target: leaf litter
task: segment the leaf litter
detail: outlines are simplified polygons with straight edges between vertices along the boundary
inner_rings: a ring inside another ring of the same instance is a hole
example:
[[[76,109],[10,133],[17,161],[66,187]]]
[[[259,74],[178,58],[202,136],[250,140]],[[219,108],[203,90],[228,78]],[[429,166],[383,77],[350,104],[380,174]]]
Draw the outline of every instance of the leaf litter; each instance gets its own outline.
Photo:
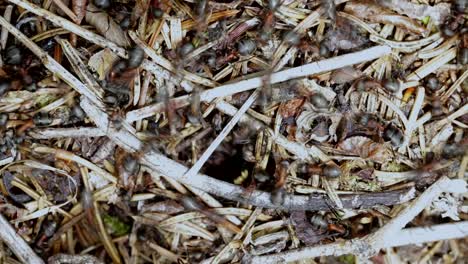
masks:
[[[466,202],[468,110],[467,103],[468,22],[466,1],[353,0],[349,1],[224,1],[140,0],[44,1],[10,0],[0,7],[1,42],[0,101],[0,226],[0,259],[6,263],[241,263],[268,263],[286,261],[355,263],[365,258],[378,262],[391,260],[414,262],[462,261],[466,256],[466,234],[468,211]]]

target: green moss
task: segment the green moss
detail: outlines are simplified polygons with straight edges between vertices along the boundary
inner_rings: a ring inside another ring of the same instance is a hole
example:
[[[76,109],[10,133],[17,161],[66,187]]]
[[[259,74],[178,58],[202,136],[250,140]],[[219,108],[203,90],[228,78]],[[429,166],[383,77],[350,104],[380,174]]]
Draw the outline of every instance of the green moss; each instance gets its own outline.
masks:
[[[425,25],[427,25],[428,24],[430,20],[430,16],[427,16],[425,17],[420,21]]]
[[[343,255],[339,257],[338,256],[338,260],[342,263],[350,264],[354,264],[355,263],[355,259],[354,255]]]
[[[129,233],[131,228],[130,225],[127,224],[122,221],[117,217],[111,216],[104,214],[103,219],[104,223],[108,231],[111,235],[120,236],[124,235]]]

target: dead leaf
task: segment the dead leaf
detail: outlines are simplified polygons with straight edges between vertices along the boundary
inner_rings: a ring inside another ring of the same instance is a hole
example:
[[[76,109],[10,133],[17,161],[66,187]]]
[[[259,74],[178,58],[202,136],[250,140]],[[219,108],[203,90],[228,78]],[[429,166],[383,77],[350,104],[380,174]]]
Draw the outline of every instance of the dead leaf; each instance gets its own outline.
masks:
[[[360,136],[354,136],[344,140],[338,144],[338,148],[342,150],[346,151],[351,155],[357,155],[362,158],[371,160],[378,163],[383,163],[387,161],[392,159],[392,153],[390,148],[384,144],[377,143],[366,137]]]
[[[86,6],[87,0],[72,0],[72,10],[75,14],[77,18],[77,19],[76,23],[80,24],[82,20],[85,16],[86,12]]]
[[[354,68],[355,67],[349,66],[347,67],[341,68],[332,72],[330,79],[333,82],[337,84],[342,84],[351,82],[363,76],[363,72]]]
[[[360,34],[360,29],[356,27],[353,23],[340,17],[337,17],[336,22],[336,27],[326,32],[325,38],[322,42],[322,45],[325,45],[330,51],[341,50],[348,50],[355,49],[362,46],[368,42],[368,40],[365,36]]]
[[[281,104],[279,108],[280,114],[284,120],[285,119],[290,117],[294,117],[300,110],[304,102],[304,98],[296,98],[298,99],[293,99]]]
[[[171,200],[165,200],[167,201],[158,202],[150,204],[145,204],[141,209],[142,212],[154,212],[170,214],[176,214],[184,211],[185,210],[183,206],[176,202]]]
[[[404,28],[410,31],[421,35],[426,32],[426,28],[413,19],[393,13],[393,11],[383,7],[374,2],[370,1],[351,1],[346,4],[345,8],[345,12],[352,14],[358,17],[366,20],[372,22],[386,24],[391,24],[400,27]]]
[[[312,245],[316,244],[326,237],[324,234],[325,231],[322,231],[313,226],[307,219],[305,211],[292,211],[290,215],[290,219],[292,224],[295,228],[296,234],[299,239],[306,245]]]
[[[90,58],[88,62],[88,66],[98,74],[99,78],[99,80],[103,80],[105,79],[108,72],[116,60],[117,60],[118,56],[110,50],[109,49],[105,49],[96,53],[92,56]]]
[[[104,37],[122,47],[126,47],[130,46],[130,42],[124,32],[118,24],[106,13],[91,4],[87,6],[86,18],[86,22],[87,22],[96,28],[98,32],[102,34]]]
[[[446,18],[446,17],[450,15],[450,3],[439,3],[432,6],[430,5],[413,3],[412,1],[404,0],[377,0],[378,4],[384,7],[389,8],[401,14],[406,15],[411,18],[419,20],[425,18],[423,17],[429,16],[433,22],[437,25],[442,24]]]

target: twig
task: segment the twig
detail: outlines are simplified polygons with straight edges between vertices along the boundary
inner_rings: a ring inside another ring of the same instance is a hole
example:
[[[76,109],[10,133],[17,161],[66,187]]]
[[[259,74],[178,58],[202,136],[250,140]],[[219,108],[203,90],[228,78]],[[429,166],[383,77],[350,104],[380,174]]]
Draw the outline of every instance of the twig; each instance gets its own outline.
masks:
[[[18,258],[18,259],[24,263],[39,264],[44,264],[44,261],[38,256],[36,254],[30,247],[23,239],[23,238],[18,235],[14,229],[10,224],[4,217],[1,213],[0,216],[0,240],[4,241],[7,245],[13,252]]]
[[[436,182],[406,208],[396,217],[378,231],[366,237],[362,238],[352,239],[345,242],[338,242],[325,245],[307,247],[264,256],[253,256],[246,255],[246,260],[250,263],[281,263],[322,256],[330,255],[337,256],[347,254],[370,256],[376,253],[382,248],[405,245],[415,243],[428,242],[440,239],[452,239],[466,236],[467,232],[457,228],[467,226],[466,221],[448,228],[447,225],[440,226],[436,226],[436,230],[449,229],[454,231],[452,234],[438,235],[431,229],[426,229],[426,234],[418,236],[418,240],[413,240],[412,236],[417,232],[421,232],[421,228],[400,230],[443,192],[448,192],[461,193],[466,192],[466,182],[462,180],[451,180],[444,176]]]
[[[391,48],[384,46],[377,46],[353,53],[347,54],[289,69],[278,72],[271,75],[271,84],[279,83],[293,79],[329,71],[356,64],[364,62],[378,58],[391,53]],[[250,90],[262,86],[264,77],[262,76],[220,86],[200,93],[200,100],[204,102],[209,102],[218,97],[223,97]],[[130,122],[136,121],[153,115],[157,112],[162,111],[165,107],[164,103],[157,103],[127,113],[126,120]],[[173,105],[181,107],[185,106],[189,104],[189,96],[181,96],[171,100]]]
[[[206,175],[198,174],[190,178],[182,179],[182,177],[188,169],[184,166],[160,154],[152,152],[142,154],[141,161],[146,164],[152,169],[164,176],[172,178],[188,185],[223,198],[245,203],[256,206],[267,208],[274,208],[286,210],[292,210],[296,209],[305,210],[331,210],[326,201],[325,196],[321,195],[311,197],[302,195],[289,195],[286,199],[283,205],[276,205],[271,202],[271,194],[266,192],[256,190],[249,193],[248,191],[239,186],[215,179]],[[81,106],[87,114],[96,124],[101,129],[106,131],[109,129],[111,132],[107,134],[109,138],[128,151],[132,152],[141,150],[143,144],[138,139],[123,128],[119,130],[115,130],[110,126],[107,114],[98,108],[85,98],[81,99]],[[402,203],[411,200],[414,196],[414,189],[401,190],[389,192],[347,195],[340,196],[343,202],[344,208],[366,208],[374,206],[378,204],[389,204]]]
[[[387,242],[383,247],[396,247],[405,245],[414,244],[424,243],[441,240],[445,240],[462,238],[468,236],[468,221],[459,222],[437,225],[426,227],[421,227],[404,229]],[[390,245],[386,244],[389,243]]]
[[[393,237],[396,232],[400,230],[431,203],[436,198],[443,192],[458,193],[462,193],[467,191],[465,180],[451,180],[447,177],[443,177],[432,185],[414,201],[408,206],[396,217],[379,230],[369,237],[369,241],[374,242],[376,246],[382,245],[386,239],[382,239],[389,236]]]
[[[223,129],[201,156],[198,161],[194,164],[190,170],[185,173],[182,177],[182,179],[190,178],[196,175],[215,150],[216,150],[221,143],[239,121],[244,114],[250,107],[254,102],[258,96],[258,90],[256,90],[246,101],[233,117]]]
[[[428,62],[423,65],[415,71],[409,75],[406,79],[406,81],[417,81],[421,80],[428,75],[433,72],[434,72],[443,65],[447,63],[456,57],[456,48],[452,48],[432,59]]]
[[[92,137],[101,137],[107,135],[101,129],[94,127],[81,127],[77,128],[55,128],[37,129],[29,132],[29,135],[34,138],[39,139],[65,138],[69,138]]]
[[[436,225],[427,227],[408,228],[402,230],[395,235],[393,239],[385,239],[382,248],[396,247],[414,244],[426,243],[436,241],[442,240],[459,239],[468,236],[468,221],[467,221],[453,223]],[[253,257],[249,263],[283,263],[292,261],[328,255],[338,256],[348,254],[352,254],[357,252],[368,246],[362,239],[353,239],[343,243],[336,243],[320,246],[313,247],[314,251],[313,252],[311,247],[309,252],[304,252],[304,248],[290,251],[280,257],[276,255],[272,255]]]

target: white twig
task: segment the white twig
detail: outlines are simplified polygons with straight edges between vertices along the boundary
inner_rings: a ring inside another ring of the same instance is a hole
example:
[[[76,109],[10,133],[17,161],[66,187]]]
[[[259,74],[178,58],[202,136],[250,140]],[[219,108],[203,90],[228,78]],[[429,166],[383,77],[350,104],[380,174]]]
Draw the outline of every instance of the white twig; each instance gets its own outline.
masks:
[[[283,263],[321,256],[331,255],[336,256],[347,254],[370,256],[376,253],[383,248],[418,243],[434,241],[440,239],[453,239],[463,237],[467,235],[467,230],[462,228],[467,226],[467,222],[455,224],[435,226],[434,229],[420,228],[401,230],[404,226],[423,210],[436,198],[443,192],[450,192],[461,193],[466,192],[466,182],[462,180],[451,180],[444,176],[436,182],[406,208],[396,217],[378,231],[366,237],[353,239],[343,242],[338,242],[325,245],[307,247],[264,256],[254,256],[246,255],[246,260],[250,263]],[[450,230],[454,232],[444,234],[439,234],[433,230]],[[418,234],[414,241],[412,237]]]
[[[384,245],[384,247],[395,247],[412,244],[416,244],[442,240],[457,239],[462,238],[468,236],[468,221],[459,222],[436,225],[427,227],[423,227],[413,228],[404,229],[396,235],[391,238],[393,239],[386,239],[390,245]]]
[[[460,239],[468,236],[468,221],[460,222],[423,227],[411,228],[404,229],[399,232],[391,239],[385,239],[382,248],[396,247],[400,246],[432,242],[441,240]],[[255,257],[252,258],[250,263],[284,263],[304,259],[328,255],[338,256],[348,254],[355,254],[369,246],[361,239],[353,239],[343,243],[336,243],[308,248],[307,252],[304,248],[288,251],[288,254],[277,254]]]
[[[172,160],[163,155],[152,152],[142,154],[141,160],[151,168],[162,175],[175,179],[185,184],[226,199],[237,201],[260,207],[269,208],[276,208],[286,210],[292,210],[296,209],[307,210],[330,210],[326,200],[323,196],[315,197],[311,197],[303,195],[288,195],[282,205],[276,205],[271,202],[271,197],[270,193],[256,190],[249,193],[242,187],[201,174],[188,178],[181,178],[188,171],[187,167]],[[87,114],[95,123],[99,128],[105,131],[110,130],[107,134],[109,138],[128,151],[137,151],[142,149],[142,143],[136,137],[123,128],[119,130],[114,129],[112,124],[109,127],[109,122],[107,114],[94,105],[84,97],[81,101],[81,106]],[[349,195],[340,197],[343,202],[345,208],[368,207],[380,203],[370,196],[381,195],[385,194],[368,193],[370,194]],[[405,190],[398,194],[398,201],[392,200],[393,203],[402,203],[411,200],[414,196],[413,189]]]
[[[293,79],[329,71],[379,58],[390,53],[392,48],[385,46],[378,46],[353,53],[343,55],[320,61],[289,69],[278,72],[271,75],[271,84],[279,83]],[[218,97],[223,97],[257,88],[263,85],[264,76],[261,76],[241,81],[220,86],[200,93],[200,99],[204,102],[209,102]],[[163,103],[157,103],[127,113],[126,120],[130,122],[136,121],[154,115],[157,111],[162,111],[165,107]],[[183,96],[172,99],[172,100],[178,103],[174,105],[185,105],[180,103],[188,104],[188,96]]]
[[[13,252],[18,258],[21,262],[25,263],[38,264],[44,264],[44,261],[38,256],[36,254],[30,247],[23,239],[22,237],[18,235],[14,229],[6,219],[0,213],[0,239],[7,244],[7,245]]]
[[[456,57],[456,48],[452,48],[432,59],[428,62],[423,65],[414,72],[409,75],[406,79],[406,81],[418,81],[422,79],[431,73],[434,72],[443,65],[447,63]]]
[[[382,246],[387,236],[393,236],[395,232],[399,231],[417,215],[429,205],[436,198],[443,192],[460,193],[467,192],[465,180],[451,180],[444,176],[433,184],[408,206],[396,217],[376,232],[369,237],[370,241],[374,242],[376,246]]]
[[[198,160],[192,167],[192,168],[183,175],[182,179],[190,178],[196,175],[200,170],[205,163],[216,149],[230,132],[239,121],[245,113],[255,101],[258,96],[258,90],[256,90],[246,101],[242,106],[223,129],[209,146]]]
[[[101,129],[94,127],[81,127],[77,128],[53,128],[39,129],[29,132],[29,135],[37,139],[43,139],[64,138],[69,138],[92,137],[101,137],[107,135]]]

